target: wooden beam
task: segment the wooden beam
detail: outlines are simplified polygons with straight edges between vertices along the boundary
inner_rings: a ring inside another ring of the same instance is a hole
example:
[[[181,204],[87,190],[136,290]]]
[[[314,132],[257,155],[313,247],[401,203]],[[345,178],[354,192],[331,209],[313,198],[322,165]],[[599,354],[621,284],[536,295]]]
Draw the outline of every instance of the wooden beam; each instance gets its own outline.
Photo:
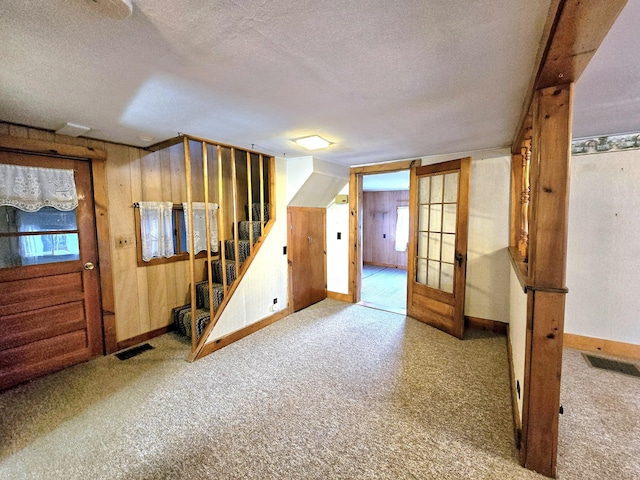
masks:
[[[527,127],[527,119],[535,92],[541,89],[561,84],[575,83],[583,72],[628,0],[552,0],[536,58],[537,68],[531,78],[512,145],[512,153],[517,154],[524,138]]]
[[[398,161],[371,165],[351,167],[351,174],[358,174],[381,173],[408,170],[417,165],[421,164],[421,159],[416,159],[414,160]]]
[[[535,291],[528,294],[532,297],[533,311],[527,326],[527,355],[531,361],[526,363],[523,421],[523,442],[521,456],[524,467],[555,479],[557,463],[558,423],[559,417],[564,319],[565,294]]]
[[[534,114],[531,168],[531,211],[528,280],[540,288],[529,289],[527,311],[527,334],[525,352],[525,377],[523,403],[523,435],[522,460],[525,467],[551,477],[556,473],[560,380],[562,357],[565,297],[566,293],[565,276],[569,189],[570,145],[571,133],[573,84],[547,88],[536,93],[534,100]]]
[[[565,288],[565,265],[567,246],[567,227],[569,196],[570,153],[571,141],[573,84],[547,88],[538,92],[534,108],[534,132],[531,165],[531,210],[529,244],[529,279],[532,284],[554,288]]]

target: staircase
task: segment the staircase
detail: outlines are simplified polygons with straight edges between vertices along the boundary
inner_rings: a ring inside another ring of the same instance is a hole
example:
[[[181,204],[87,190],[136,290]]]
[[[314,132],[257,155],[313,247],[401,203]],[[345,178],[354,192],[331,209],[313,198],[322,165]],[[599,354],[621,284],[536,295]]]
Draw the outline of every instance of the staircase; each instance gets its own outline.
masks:
[[[236,271],[236,264],[242,271],[242,266],[251,254],[251,238],[254,244],[260,238],[262,229],[259,221],[239,221],[238,226],[238,263],[236,263],[235,239],[224,240],[225,263],[222,259],[213,260],[211,265],[212,283],[213,310],[217,313],[219,308],[223,301],[225,293],[225,289],[223,285],[223,268],[226,269],[227,288],[231,286],[238,278],[238,271]],[[197,339],[199,339],[210,322],[210,308],[209,281],[205,280],[195,284],[196,296],[196,305],[195,318]],[[188,338],[192,338],[192,330],[191,326],[192,316],[191,304],[173,308],[173,319],[177,333]],[[254,204],[252,218],[260,218],[260,204]],[[269,204],[264,204],[264,220],[265,226],[269,219]]]

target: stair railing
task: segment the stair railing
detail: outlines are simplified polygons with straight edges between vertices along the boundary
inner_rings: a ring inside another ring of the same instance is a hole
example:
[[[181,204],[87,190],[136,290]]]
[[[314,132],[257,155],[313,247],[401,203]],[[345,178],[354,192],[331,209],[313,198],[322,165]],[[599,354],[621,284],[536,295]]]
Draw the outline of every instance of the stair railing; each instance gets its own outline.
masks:
[[[262,153],[244,149],[246,153],[247,187],[247,215],[249,223],[249,255],[241,266],[240,258],[238,206],[238,174],[236,164],[236,147],[230,146],[204,139],[182,134],[184,151],[187,202],[189,206],[189,221],[192,226],[188,240],[189,250],[189,261],[191,316],[191,353],[188,360],[195,360],[216,324],[256,251],[253,223],[254,219],[252,181],[252,154],[257,155],[259,168],[260,206],[259,220],[260,224],[260,237],[264,236],[275,219],[273,212],[273,157],[266,157],[269,161],[269,201],[270,210],[268,225],[265,225],[265,171],[264,157]],[[197,309],[195,263],[193,189],[192,162],[189,141],[195,141],[201,143],[205,217],[207,257],[207,288],[209,299],[209,321],[201,335],[197,336]],[[214,303],[212,263],[214,259],[212,255],[210,214],[209,165],[208,146],[217,147],[218,193],[217,229],[219,245],[218,249],[222,273],[223,299],[216,310]],[[233,221],[233,239],[235,270],[235,278],[232,284],[228,285],[225,223],[228,210],[232,211]],[[225,167],[222,152],[223,148],[230,148],[231,189],[233,201],[231,206],[225,205],[224,178]]]

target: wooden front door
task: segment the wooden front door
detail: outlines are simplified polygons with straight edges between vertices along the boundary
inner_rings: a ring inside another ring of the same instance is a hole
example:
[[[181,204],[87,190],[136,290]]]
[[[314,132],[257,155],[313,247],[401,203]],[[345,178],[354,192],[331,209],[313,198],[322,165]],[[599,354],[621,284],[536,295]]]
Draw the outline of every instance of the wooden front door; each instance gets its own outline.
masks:
[[[464,305],[467,255],[468,219],[471,158],[467,158],[412,169],[410,185],[410,210],[411,228],[409,246],[407,309],[408,315],[459,338],[464,336]]]
[[[26,212],[11,206],[0,206],[0,390],[90,359],[103,353],[103,342],[95,223],[90,162],[86,161],[6,152],[0,152],[0,164],[63,169],[73,169],[79,206],[71,212],[63,212],[47,206],[35,212]]]
[[[297,311],[326,298],[326,241],[325,226],[326,210],[322,208],[294,207],[288,207],[288,235],[289,255],[288,259],[289,269],[291,311]]]

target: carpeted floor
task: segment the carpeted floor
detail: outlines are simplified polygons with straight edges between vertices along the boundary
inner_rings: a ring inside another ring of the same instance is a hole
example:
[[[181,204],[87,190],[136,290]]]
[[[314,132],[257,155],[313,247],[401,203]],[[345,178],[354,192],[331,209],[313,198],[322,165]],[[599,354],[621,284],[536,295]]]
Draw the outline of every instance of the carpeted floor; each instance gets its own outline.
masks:
[[[589,365],[578,350],[564,349],[561,391],[561,401],[564,411],[559,420],[558,464],[559,478],[571,478],[589,480],[613,479],[620,480],[640,480],[640,378],[595,368]]]
[[[402,316],[327,299],[192,364],[184,362],[189,344],[171,333],[150,341],[156,348],[123,362],[109,355],[0,394],[0,479],[500,479],[536,479],[545,478],[521,468],[515,459],[505,338],[484,332],[472,332],[461,342],[421,323]],[[567,473],[559,478],[615,478],[574,476],[575,454],[564,450],[562,464]]]

